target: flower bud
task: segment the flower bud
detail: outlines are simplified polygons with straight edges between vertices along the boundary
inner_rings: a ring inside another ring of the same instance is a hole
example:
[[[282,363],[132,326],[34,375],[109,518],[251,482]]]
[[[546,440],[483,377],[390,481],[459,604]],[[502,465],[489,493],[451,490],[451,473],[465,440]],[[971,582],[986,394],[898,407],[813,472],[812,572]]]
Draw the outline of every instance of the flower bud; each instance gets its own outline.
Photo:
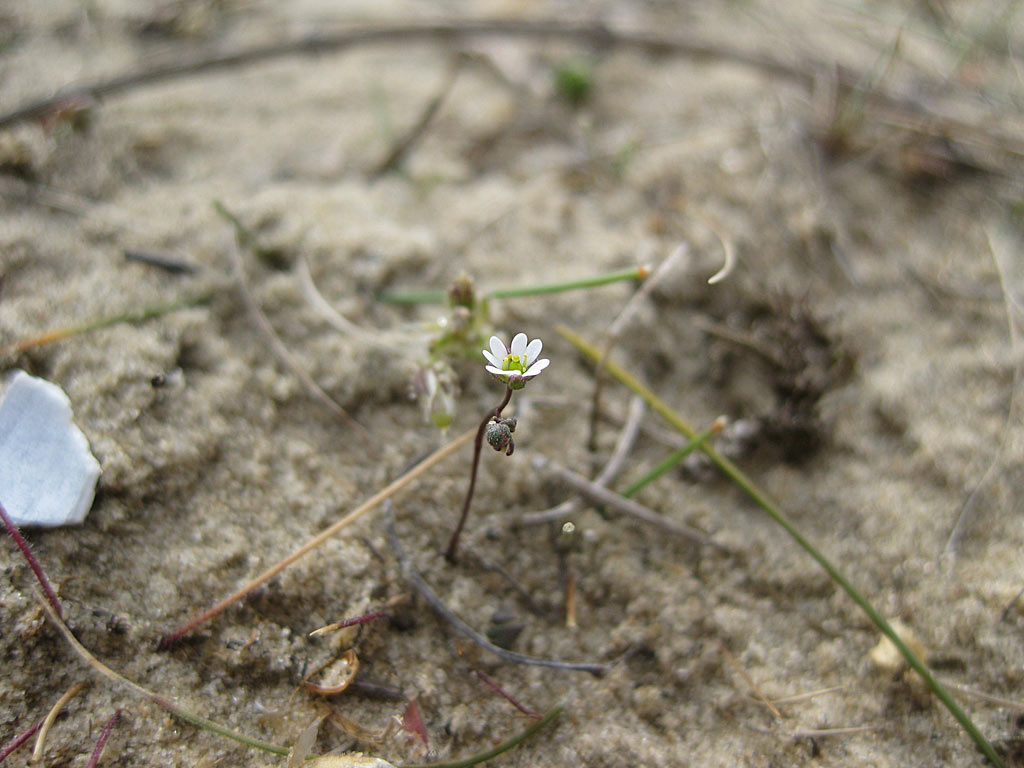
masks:
[[[505,423],[491,421],[488,425],[486,431],[486,438],[488,443],[497,451],[501,451],[506,450],[511,440],[511,431]]]
[[[448,290],[448,300],[451,307],[463,307],[472,311],[475,303],[475,293],[472,279],[467,274],[463,274],[456,278]]]

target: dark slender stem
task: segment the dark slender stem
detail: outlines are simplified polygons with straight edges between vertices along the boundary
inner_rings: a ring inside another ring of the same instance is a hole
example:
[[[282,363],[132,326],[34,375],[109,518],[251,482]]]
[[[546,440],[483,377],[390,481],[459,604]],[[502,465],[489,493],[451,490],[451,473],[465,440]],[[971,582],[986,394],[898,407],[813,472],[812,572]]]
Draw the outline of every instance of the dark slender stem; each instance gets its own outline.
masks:
[[[492,411],[487,414],[480,424],[475,437],[473,459],[472,463],[470,481],[459,521],[450,539],[445,555],[446,559],[452,563],[456,562],[456,552],[460,536],[468,516],[475,487],[484,434],[489,423],[494,419],[500,418],[502,412],[509,402],[513,391],[511,387],[507,387],[505,395],[501,403]]]
[[[467,768],[487,761],[519,745],[547,726],[560,716],[564,710],[564,705],[556,705],[543,716],[520,734],[500,743],[491,749],[465,759],[456,761],[424,764],[404,764],[399,768]]]
[[[54,609],[58,617],[63,618],[62,608],[56,594],[38,562],[32,553],[26,541],[3,507],[0,503],[0,518],[12,538],[24,557],[42,587],[48,601]]]
[[[496,645],[453,613],[427,583],[416,569],[398,537],[394,524],[394,517],[389,503],[383,511],[389,542],[399,562],[404,578],[430,606],[436,614],[457,631],[484,649],[506,662],[570,671],[588,672],[595,675],[604,675],[611,669],[610,665],[596,663],[570,662],[532,656],[509,650]]]
[[[33,736],[37,733],[44,723],[45,718],[41,718],[25,732],[15,738],[0,750],[0,762],[3,762],[6,758],[29,740]]]
[[[534,712],[518,701],[501,687],[498,683],[483,672],[474,668],[473,673],[486,685],[498,694],[504,698],[518,710],[532,719],[541,719],[542,716]]]
[[[121,715],[121,711],[119,708],[105,725],[96,744],[93,752],[87,765],[87,768],[95,768],[98,764],[101,755],[107,741],[114,727],[118,721]]]

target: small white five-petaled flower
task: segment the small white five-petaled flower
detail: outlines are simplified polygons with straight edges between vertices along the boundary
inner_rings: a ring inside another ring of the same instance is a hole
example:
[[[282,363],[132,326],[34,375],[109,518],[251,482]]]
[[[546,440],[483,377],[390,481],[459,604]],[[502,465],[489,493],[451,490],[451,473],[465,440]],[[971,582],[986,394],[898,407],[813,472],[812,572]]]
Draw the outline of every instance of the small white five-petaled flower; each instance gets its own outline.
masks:
[[[542,349],[542,342],[539,338],[529,342],[525,333],[519,333],[513,338],[509,349],[496,335],[490,338],[490,350],[483,350],[483,354],[488,362],[486,370],[506,382],[511,389],[522,389],[526,382],[540,374],[549,364],[549,359],[538,359]]]

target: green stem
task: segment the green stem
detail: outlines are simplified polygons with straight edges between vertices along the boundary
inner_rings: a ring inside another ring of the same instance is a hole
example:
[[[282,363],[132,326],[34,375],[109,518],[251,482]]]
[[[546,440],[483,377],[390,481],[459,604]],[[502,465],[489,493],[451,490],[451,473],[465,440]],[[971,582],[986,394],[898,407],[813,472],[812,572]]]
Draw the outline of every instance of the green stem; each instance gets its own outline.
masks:
[[[207,304],[212,300],[212,293],[208,293],[176,301],[151,305],[119,314],[101,318],[78,325],[53,330],[0,348],[0,357],[24,351],[36,347],[56,342],[67,338],[123,323],[137,324],[153,318],[185,309]]]
[[[421,764],[407,764],[400,768],[465,768],[485,762],[517,746],[528,739],[547,726],[560,716],[564,710],[564,705],[559,704],[548,711],[541,719],[536,721],[524,731],[488,750],[458,761]]]
[[[766,512],[812,557],[864,612],[872,622],[896,647],[909,665],[922,679],[960,724],[991,763],[999,768],[1006,768],[990,743],[917,655],[905,643],[888,622],[850,581],[807,539],[772,501],[734,464],[711,446],[704,444],[700,448],[715,464],[759,506]],[[595,363],[600,363],[606,371],[628,388],[645,399],[649,405],[671,425],[686,436],[692,438],[696,436],[696,431],[648,388],[619,365],[604,359],[600,351],[568,328],[557,326],[556,331]]]
[[[237,742],[248,747],[285,757],[291,753],[289,749],[239,733],[227,727],[223,726],[182,709],[161,697],[153,697],[154,703],[162,707],[176,717],[202,730],[208,731]]]
[[[651,271],[645,267],[639,267],[620,270],[602,275],[571,281],[513,288],[499,289],[486,294],[488,298],[502,299],[555,293],[597,287],[621,281],[644,279]]]
[[[548,294],[597,287],[620,281],[644,279],[649,273],[649,269],[644,267],[619,270],[609,273],[571,281],[498,289],[485,294],[485,299],[505,299]],[[384,291],[377,295],[379,301],[396,304],[413,304],[444,303],[446,299],[446,292],[425,290],[421,291],[399,292]]]
[[[642,477],[621,492],[622,496],[629,498],[635,495],[638,491],[676,465],[684,458],[695,450],[701,447],[716,430],[712,427],[693,437],[683,446],[670,454]]]

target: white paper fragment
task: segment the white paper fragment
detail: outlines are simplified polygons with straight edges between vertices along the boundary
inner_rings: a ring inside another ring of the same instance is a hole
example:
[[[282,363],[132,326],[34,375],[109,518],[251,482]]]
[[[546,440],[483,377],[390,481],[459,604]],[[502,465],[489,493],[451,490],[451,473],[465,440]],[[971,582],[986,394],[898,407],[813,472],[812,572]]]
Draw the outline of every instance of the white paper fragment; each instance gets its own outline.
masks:
[[[91,452],[86,437],[73,422],[70,400],[58,386],[17,369],[6,378],[0,401],[0,501],[17,526],[53,527],[81,523],[92,505],[96,484],[101,472],[100,465]]]

